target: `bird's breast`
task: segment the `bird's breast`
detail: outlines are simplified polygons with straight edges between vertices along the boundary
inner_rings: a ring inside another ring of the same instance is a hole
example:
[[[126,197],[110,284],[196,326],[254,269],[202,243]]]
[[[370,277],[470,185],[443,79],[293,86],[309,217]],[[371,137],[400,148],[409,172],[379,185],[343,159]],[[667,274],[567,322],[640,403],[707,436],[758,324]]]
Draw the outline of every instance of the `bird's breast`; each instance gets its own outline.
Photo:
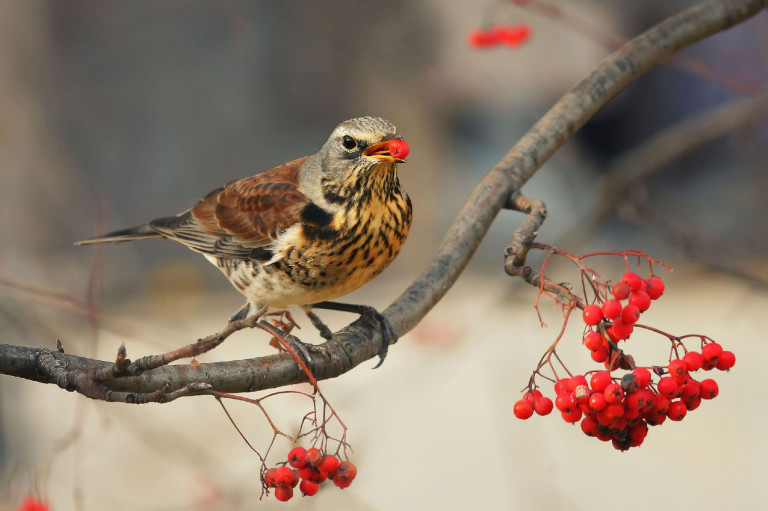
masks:
[[[326,289],[331,296],[323,296],[323,300],[332,299],[346,294],[363,285],[380,273],[392,262],[402,248],[410,228],[412,217],[410,200],[404,194],[386,201],[367,201],[354,203],[335,212],[331,220],[323,226],[306,222],[287,230],[280,244],[282,257],[278,264],[308,291]]]

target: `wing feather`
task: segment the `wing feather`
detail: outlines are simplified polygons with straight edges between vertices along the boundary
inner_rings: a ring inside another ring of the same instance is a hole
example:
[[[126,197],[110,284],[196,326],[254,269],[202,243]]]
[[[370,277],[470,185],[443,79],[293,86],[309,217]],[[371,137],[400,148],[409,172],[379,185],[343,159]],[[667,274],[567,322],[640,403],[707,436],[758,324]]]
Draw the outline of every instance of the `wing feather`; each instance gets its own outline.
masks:
[[[149,225],[164,236],[184,244],[193,250],[210,255],[244,259],[268,258],[270,246],[282,232],[301,220],[301,212],[310,201],[298,188],[298,176],[300,168],[306,157],[286,163],[255,176],[234,181],[209,193],[191,209],[175,217],[153,220]]]

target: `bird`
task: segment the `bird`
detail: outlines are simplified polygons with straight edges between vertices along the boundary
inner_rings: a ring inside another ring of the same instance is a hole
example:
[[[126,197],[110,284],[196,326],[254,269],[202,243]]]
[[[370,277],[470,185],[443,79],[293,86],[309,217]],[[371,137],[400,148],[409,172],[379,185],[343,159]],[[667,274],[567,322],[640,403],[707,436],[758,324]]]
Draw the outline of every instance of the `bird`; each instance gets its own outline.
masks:
[[[324,338],[331,339],[332,333],[313,312],[312,308],[338,310],[360,314],[378,322],[382,331],[379,367],[383,361],[389,345],[397,340],[397,334],[387,319],[371,306],[332,302],[365,284],[390,265],[402,248],[412,224],[412,202],[399,181],[397,169],[409,152],[408,144],[390,121],[377,117],[366,116],[346,120],[337,126],[317,153],[290,161],[250,177],[235,180],[210,192],[189,209],[174,216],[159,218],[135,227],[115,231],[74,243],[81,245],[163,238],[177,242],[202,255],[222,272],[247,301],[231,320],[295,306],[301,307]]]

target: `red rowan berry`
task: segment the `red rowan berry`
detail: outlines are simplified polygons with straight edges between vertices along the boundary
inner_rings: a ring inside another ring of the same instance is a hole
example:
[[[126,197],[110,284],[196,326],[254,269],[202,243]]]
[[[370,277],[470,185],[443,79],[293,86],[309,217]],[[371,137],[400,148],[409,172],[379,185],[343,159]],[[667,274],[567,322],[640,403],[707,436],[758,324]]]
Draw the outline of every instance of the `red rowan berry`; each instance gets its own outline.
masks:
[[[618,430],[625,430],[627,427],[628,423],[627,419],[624,418],[622,413],[622,417],[613,422],[612,428]]]
[[[514,415],[518,418],[524,420],[529,418],[533,415],[534,409],[534,405],[529,401],[525,399],[521,399],[514,404],[513,411]]]
[[[569,392],[563,392],[558,394],[555,401],[555,407],[562,412],[570,413],[569,412],[576,407],[576,401],[573,393]]]
[[[723,351],[718,358],[716,368],[720,370],[727,370],[735,365],[735,354],[730,351]]]
[[[506,32],[506,27],[499,25],[487,29],[487,33],[492,42],[497,45],[502,43],[504,36]]]
[[[323,459],[323,453],[318,449],[313,447],[307,450],[305,457],[307,463],[313,467],[317,467],[321,463]]]
[[[580,420],[583,414],[582,410],[578,407],[574,406],[570,411],[562,411],[561,414],[565,422],[574,423]]]
[[[692,411],[699,407],[702,401],[702,398],[703,397],[699,396],[694,399],[685,402],[686,407],[688,411]]]
[[[609,405],[619,403],[623,400],[624,396],[624,391],[620,384],[615,383],[611,383],[605,388],[604,392],[604,396]]]
[[[542,392],[537,389],[534,389],[534,390],[526,392],[523,396],[523,400],[524,399],[531,402],[531,403],[535,403],[536,399],[537,399],[542,396]]]
[[[629,286],[632,292],[636,292],[641,290],[643,285],[643,280],[640,276],[633,272],[626,272],[622,277],[621,281]]]
[[[687,364],[680,359],[676,359],[671,361],[667,368],[670,376],[679,382],[684,381],[688,378],[688,373]]]
[[[663,293],[665,289],[665,286],[662,280],[654,277],[645,280],[647,286],[646,291],[649,295],[652,300],[658,299]]]
[[[336,456],[330,455],[326,455],[321,463],[318,467],[318,470],[329,473],[336,471],[341,461]]]
[[[576,401],[579,405],[584,404],[588,402],[590,396],[590,392],[589,388],[586,384],[584,385],[580,385],[574,389],[573,394]]]
[[[276,481],[275,480],[275,475],[277,471],[277,468],[270,468],[265,472],[264,477],[264,483],[269,487],[276,487],[277,485]]]
[[[288,463],[293,467],[298,469],[302,468],[306,466],[306,451],[303,447],[297,446],[290,451],[288,455]]]
[[[551,399],[547,397],[538,398],[534,404],[534,409],[537,414],[543,416],[547,415],[552,412],[554,405]]]
[[[646,388],[650,383],[652,375],[648,369],[641,367],[639,368],[635,368],[632,373],[637,379],[637,382],[640,388]]]
[[[594,330],[590,330],[584,338],[583,343],[587,349],[591,350],[590,351],[598,349],[602,346],[604,340],[601,334]]]
[[[704,359],[700,352],[690,351],[682,358],[686,365],[688,372],[696,371],[701,368],[704,362]]]
[[[656,397],[656,403],[653,408],[654,413],[661,413],[665,416],[671,402],[672,401],[663,396]]]
[[[609,354],[608,349],[604,346],[600,346],[598,349],[592,350],[590,355],[593,360],[598,363],[602,363],[608,360]]]
[[[557,381],[554,385],[554,390],[556,394],[559,394],[567,391],[567,386],[569,382],[570,378],[564,378],[557,380]]]
[[[529,38],[531,31],[529,25],[521,24],[507,28],[503,35],[503,42],[509,46],[518,46],[524,43]]]
[[[630,303],[622,309],[620,317],[623,323],[630,325],[635,323],[639,319],[640,315],[640,310],[635,304]]]
[[[629,428],[629,437],[633,440],[638,441],[642,441],[647,436],[648,430],[648,426],[646,422],[641,420],[640,422],[633,426]]]
[[[612,438],[612,444],[615,449],[621,451],[625,451],[629,449],[631,445],[630,446],[631,442],[629,439],[622,439]]]
[[[667,417],[674,421],[681,421],[686,415],[688,411],[684,402],[682,401],[675,401],[670,403],[669,407],[667,411]]]
[[[275,496],[278,501],[284,502],[290,500],[293,496],[293,488],[289,486],[285,487],[277,487],[275,490]]]
[[[644,400],[645,404],[643,412],[650,410],[655,406],[658,395],[649,389],[640,389],[646,396]]]
[[[291,486],[294,476],[293,470],[292,470],[286,466],[282,466],[277,469],[274,475],[274,480],[277,486],[280,487]]]
[[[317,471],[317,470],[310,466],[306,466],[298,470],[298,474],[301,479],[306,479],[308,480],[313,477],[313,476]]]
[[[602,310],[604,317],[610,319],[614,319],[620,315],[622,311],[622,307],[621,302],[615,299],[611,299],[605,301],[602,306]]]
[[[615,319],[611,328],[615,336],[618,340],[622,340],[626,339],[630,336],[633,331],[634,325],[623,322],[622,317]]]
[[[661,378],[657,384],[657,388],[659,393],[667,398],[671,399],[676,397],[679,390],[679,386],[677,381],[673,378],[669,376],[666,376]]]
[[[620,383],[626,394],[636,392],[640,387],[639,382],[637,377],[633,373],[628,373],[623,376]]]
[[[608,404],[603,393],[598,391],[591,393],[588,404],[591,409],[598,412],[604,410]]]
[[[723,350],[720,344],[716,343],[709,343],[703,347],[701,353],[704,359],[703,367],[706,371],[716,367],[718,360],[719,356],[722,354]]]
[[[588,385],[586,378],[584,375],[579,374],[579,375],[574,376],[567,381],[566,387],[567,391],[574,392],[576,388],[582,385]]]
[[[328,479],[329,475],[327,472],[321,471],[317,469],[309,467],[305,467],[311,469],[307,477],[302,476],[302,478],[316,483],[321,484]],[[305,470],[304,468],[300,470]]]
[[[659,425],[667,419],[667,413],[670,402],[664,396],[657,396],[656,403],[652,409],[645,414],[645,418],[650,425]]]
[[[696,399],[700,394],[700,383],[691,377],[680,389],[680,399],[686,402]]]
[[[626,405],[622,418],[628,421],[633,421],[639,417],[640,415],[640,410],[638,409],[631,409],[627,406]]]
[[[583,311],[583,319],[586,324],[590,326],[597,325],[603,318],[603,313],[601,307],[595,304],[593,304],[585,307]]]
[[[598,433],[594,437],[601,441],[606,442],[610,441],[611,440],[611,436],[609,432],[604,428],[602,429],[598,429]]]
[[[595,418],[591,417],[587,417],[582,420],[580,425],[583,432],[588,436],[593,437],[597,436],[599,428],[598,422]]]
[[[408,155],[410,151],[408,142],[399,139],[395,139],[390,142],[389,146],[389,150],[392,157],[400,159],[405,159]]]
[[[613,285],[611,290],[613,295],[617,300],[621,300],[626,299],[629,295],[631,291],[630,286],[624,282],[620,282]]]
[[[644,408],[645,403],[644,398],[642,394],[638,392],[635,392],[627,395],[625,403],[628,409],[637,410]]]
[[[338,486],[337,482],[347,482],[351,483],[355,479],[357,472],[356,466],[354,464],[344,461],[346,462],[341,462],[334,474],[333,480]]]
[[[479,29],[475,29],[470,32],[468,36],[468,41],[469,45],[475,48],[485,48],[493,46],[497,44],[493,37],[489,32]]]
[[[596,413],[594,416],[598,423],[603,426],[610,427],[613,422],[611,418],[607,414],[605,409]],[[606,407],[607,409],[607,404]]]
[[[705,379],[700,382],[700,395],[702,399],[712,399],[716,397],[719,393],[719,389],[718,385],[715,380],[711,379]]]
[[[22,500],[17,509],[17,511],[49,511],[49,506],[47,502],[28,495]]]
[[[617,421],[623,417],[625,410],[624,404],[618,403],[614,403],[607,406],[603,412],[609,421],[613,422]]]
[[[596,371],[592,376],[590,380],[590,386],[594,391],[603,392],[608,385],[612,383],[612,379],[608,371]]]
[[[649,308],[651,304],[651,299],[647,292],[641,291],[630,293],[629,300],[629,304],[634,305],[638,308],[640,312],[644,312]]]
[[[299,486],[300,491],[306,496],[313,496],[319,491],[320,485],[311,481],[307,480],[302,480]]]

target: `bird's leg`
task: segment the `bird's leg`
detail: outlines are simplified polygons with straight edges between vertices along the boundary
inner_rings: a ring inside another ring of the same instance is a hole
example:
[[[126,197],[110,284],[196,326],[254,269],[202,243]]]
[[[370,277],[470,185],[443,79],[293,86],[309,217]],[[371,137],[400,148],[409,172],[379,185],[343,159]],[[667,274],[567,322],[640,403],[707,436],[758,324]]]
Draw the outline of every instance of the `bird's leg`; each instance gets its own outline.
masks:
[[[386,357],[390,343],[395,343],[398,339],[398,335],[389,321],[373,307],[365,305],[350,304],[328,301],[313,304],[312,307],[329,310],[333,310],[360,314],[361,318],[371,322],[378,323],[381,329],[382,339],[382,345],[378,355],[380,359],[374,369],[380,367]]]
[[[327,340],[333,340],[333,335],[330,329],[316,314],[312,312],[310,308],[305,308],[304,311],[307,316],[310,320],[313,325],[319,332],[322,337]]]
[[[230,319],[230,322],[241,320],[246,318],[251,306],[250,302],[246,302]]]

